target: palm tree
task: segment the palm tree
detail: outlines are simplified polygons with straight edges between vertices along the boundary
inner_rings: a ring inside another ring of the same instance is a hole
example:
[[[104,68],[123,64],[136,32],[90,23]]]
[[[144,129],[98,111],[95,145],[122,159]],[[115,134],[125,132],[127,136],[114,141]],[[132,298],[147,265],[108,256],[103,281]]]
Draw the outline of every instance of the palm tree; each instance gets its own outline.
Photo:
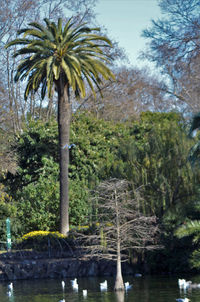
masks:
[[[14,57],[22,56],[22,60],[18,66],[15,77],[15,81],[27,79],[27,82],[24,96],[26,100],[30,92],[36,92],[41,87],[41,97],[44,98],[47,90],[48,97],[52,97],[53,87],[55,87],[58,97],[58,122],[59,142],[60,164],[60,233],[67,234],[69,230],[69,217],[68,212],[69,202],[68,191],[69,137],[71,111],[70,92],[73,91],[76,97],[85,97],[86,93],[86,82],[95,96],[95,86],[99,89],[103,79],[107,80],[113,78],[114,80],[114,75],[106,65],[109,61],[109,57],[104,53],[104,47],[112,47],[111,43],[109,39],[95,32],[100,30],[97,28],[90,28],[85,24],[76,26],[70,18],[64,27],[62,24],[62,19],[58,19],[57,24],[45,18],[45,26],[36,22],[30,23],[28,28],[21,29],[17,35],[23,34],[22,38],[18,38],[8,43],[5,48],[15,45],[21,47],[14,53]]]

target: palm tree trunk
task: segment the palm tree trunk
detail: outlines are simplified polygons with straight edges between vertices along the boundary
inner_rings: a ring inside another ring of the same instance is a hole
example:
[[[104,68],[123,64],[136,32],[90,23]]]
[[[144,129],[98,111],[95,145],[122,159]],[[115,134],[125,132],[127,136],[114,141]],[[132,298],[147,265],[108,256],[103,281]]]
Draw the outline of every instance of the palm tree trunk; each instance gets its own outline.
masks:
[[[59,151],[60,157],[59,161],[60,167],[60,232],[66,236],[69,231],[69,202],[68,177],[69,155],[69,150],[68,145],[69,147],[70,128],[71,110],[71,106],[69,98],[69,94],[68,85],[64,84],[64,80],[61,75],[59,82],[59,85],[57,85],[58,91],[58,121],[59,143]]]

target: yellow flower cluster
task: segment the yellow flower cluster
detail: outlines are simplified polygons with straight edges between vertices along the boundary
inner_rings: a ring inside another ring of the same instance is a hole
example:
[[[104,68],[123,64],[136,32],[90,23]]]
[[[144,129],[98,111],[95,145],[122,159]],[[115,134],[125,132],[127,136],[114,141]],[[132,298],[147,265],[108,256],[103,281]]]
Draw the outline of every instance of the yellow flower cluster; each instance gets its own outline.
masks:
[[[30,238],[38,237],[51,236],[57,238],[66,238],[66,236],[56,231],[55,232],[45,231],[33,231],[28,233],[24,235],[23,235],[21,239],[24,240],[26,240]]]

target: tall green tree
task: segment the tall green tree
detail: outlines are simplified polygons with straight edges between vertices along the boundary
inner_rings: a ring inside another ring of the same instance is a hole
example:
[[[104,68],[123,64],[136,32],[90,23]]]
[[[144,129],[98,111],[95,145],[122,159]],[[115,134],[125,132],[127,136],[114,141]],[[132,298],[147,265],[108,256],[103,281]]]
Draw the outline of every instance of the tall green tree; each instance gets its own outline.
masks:
[[[196,142],[192,148],[191,149],[189,155],[189,159],[192,165],[196,164],[197,162],[199,165],[200,155],[200,140],[198,135],[198,138]],[[200,128],[200,113],[197,113],[197,114],[193,116],[191,123],[189,134],[192,137],[196,135],[196,133]]]
[[[175,234],[178,238],[189,237],[191,236],[193,240],[194,250],[191,255],[190,260],[190,265],[195,268],[199,269],[200,267],[200,263],[199,259],[200,253],[199,245],[200,241],[200,222],[199,218],[198,220],[200,207],[199,206],[199,202],[197,199],[194,209],[196,210],[197,214],[197,219],[193,219],[193,220],[190,219],[185,222],[181,225],[178,228],[175,232]],[[200,155],[200,144],[199,135],[196,142],[193,146],[190,151],[189,155],[189,159],[192,166],[199,165]],[[189,135],[192,137],[196,135],[196,133],[200,128],[200,113],[197,113],[197,114],[193,116],[190,127]]]
[[[71,113],[70,92],[73,91],[76,97],[85,97],[86,93],[86,82],[95,96],[95,87],[100,89],[99,85],[102,83],[102,79],[107,79],[114,78],[113,74],[107,66],[109,59],[108,55],[104,51],[105,47],[111,47],[111,43],[109,39],[98,34],[99,28],[89,28],[86,24],[82,24],[76,27],[71,18],[63,27],[61,18],[56,24],[45,18],[45,26],[36,22],[30,23],[28,28],[21,29],[18,33],[19,35],[23,34],[23,38],[17,38],[6,45],[6,48],[14,45],[17,46],[22,46],[15,52],[14,57],[21,56],[23,58],[17,69],[15,77],[15,81],[27,79],[27,82],[24,96],[25,100],[31,92],[36,92],[41,87],[41,97],[44,98],[47,90],[48,97],[51,97],[55,87],[58,97],[58,117],[60,168],[60,233],[67,234],[69,230],[69,217],[68,210],[69,206],[68,187],[69,144],[69,136]]]

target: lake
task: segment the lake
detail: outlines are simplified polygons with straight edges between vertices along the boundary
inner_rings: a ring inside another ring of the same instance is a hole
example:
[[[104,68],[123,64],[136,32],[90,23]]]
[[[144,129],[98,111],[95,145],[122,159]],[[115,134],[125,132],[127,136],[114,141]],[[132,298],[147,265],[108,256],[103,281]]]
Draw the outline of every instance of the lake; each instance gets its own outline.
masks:
[[[169,302],[176,301],[177,298],[182,298],[186,297],[192,300],[190,302],[200,302],[200,288],[198,289],[186,290],[188,292],[180,291],[178,285],[178,278],[184,278],[188,280],[192,280],[193,283],[200,283],[200,276],[187,277],[182,275],[175,277],[158,276],[138,277],[124,276],[124,282],[128,282],[133,285],[132,288],[123,293],[116,294],[113,290],[114,286],[114,279],[111,277],[107,277],[108,285],[107,291],[100,291],[100,282],[104,282],[105,278],[78,278],[78,292],[73,289],[70,279],[64,279],[65,285],[64,292],[62,286],[62,280],[59,279],[55,280],[44,279],[40,280],[31,280],[13,281],[13,294],[9,296],[7,293],[8,291],[8,284],[11,282],[0,282],[0,302],[58,302],[63,299],[70,302],[147,302]],[[87,288],[87,296],[83,297],[83,290]]]

